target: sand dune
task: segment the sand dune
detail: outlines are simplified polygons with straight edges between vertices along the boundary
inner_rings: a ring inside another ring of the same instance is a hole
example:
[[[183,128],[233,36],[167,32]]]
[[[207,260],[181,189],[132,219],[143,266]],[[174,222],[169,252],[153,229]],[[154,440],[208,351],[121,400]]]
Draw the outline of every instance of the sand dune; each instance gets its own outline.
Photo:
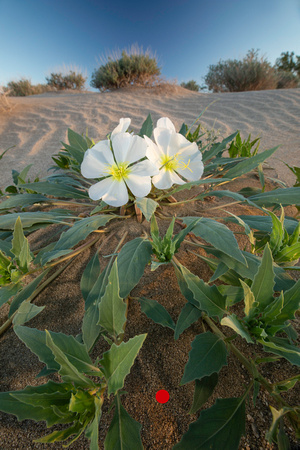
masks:
[[[11,183],[11,169],[21,170],[29,164],[34,164],[28,175],[32,180],[35,175],[47,176],[47,169],[53,164],[51,156],[59,151],[62,141],[67,142],[67,129],[70,128],[79,133],[84,133],[88,128],[88,134],[96,141],[103,139],[117,124],[120,117],[131,117],[133,129],[138,132],[149,111],[155,122],[159,117],[168,116],[179,129],[184,120],[189,125],[212,101],[217,100],[205,113],[201,122],[210,128],[219,129],[224,137],[239,129],[244,139],[251,133],[252,138],[261,135],[261,151],[281,144],[281,147],[269,161],[270,165],[276,169],[279,179],[284,180],[290,187],[294,182],[294,177],[281,160],[293,165],[300,165],[300,89],[276,90],[237,93],[211,94],[194,93],[178,87],[169,93],[142,89],[130,89],[107,93],[51,93],[23,98],[12,98],[10,102],[14,108],[9,112],[0,111],[0,153],[10,146],[15,145],[4,157],[0,163],[1,170],[0,187],[4,187]]]

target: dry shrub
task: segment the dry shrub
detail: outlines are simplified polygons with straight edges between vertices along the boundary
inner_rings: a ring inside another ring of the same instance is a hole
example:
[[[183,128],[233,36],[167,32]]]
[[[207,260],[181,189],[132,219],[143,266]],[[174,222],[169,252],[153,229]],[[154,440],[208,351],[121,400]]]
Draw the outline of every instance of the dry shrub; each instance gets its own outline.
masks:
[[[216,92],[235,92],[270,89],[277,89],[277,82],[276,71],[264,57],[258,58],[258,50],[250,50],[242,60],[232,60],[222,61],[221,59],[217,65],[210,65],[208,74],[204,78],[209,90]]]
[[[5,92],[8,93],[9,92],[8,96],[20,96],[37,95],[42,93],[51,91],[54,89],[49,86],[44,84],[42,84],[32,85],[30,80],[25,78],[22,78],[18,81],[10,81],[5,89]]]
[[[109,56],[101,57],[102,65],[92,73],[91,86],[100,90],[101,91],[112,89],[117,89],[131,85],[146,86],[152,86],[157,84],[161,72],[155,56],[151,54],[151,50],[144,51],[136,45],[122,51],[119,50],[112,53]]]

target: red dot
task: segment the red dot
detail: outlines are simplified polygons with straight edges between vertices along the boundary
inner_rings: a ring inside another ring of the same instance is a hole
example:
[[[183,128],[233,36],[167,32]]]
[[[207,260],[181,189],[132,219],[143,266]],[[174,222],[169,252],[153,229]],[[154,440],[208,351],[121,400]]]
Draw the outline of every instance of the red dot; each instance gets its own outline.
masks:
[[[165,390],[159,390],[156,394],[156,398],[157,402],[162,403],[162,404],[168,402],[168,401],[170,397],[169,393]]]

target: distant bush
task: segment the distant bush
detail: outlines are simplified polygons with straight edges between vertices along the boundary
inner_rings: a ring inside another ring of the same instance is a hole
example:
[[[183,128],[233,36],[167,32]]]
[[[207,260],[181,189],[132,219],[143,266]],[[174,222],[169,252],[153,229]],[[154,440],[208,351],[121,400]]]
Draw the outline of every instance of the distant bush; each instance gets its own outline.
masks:
[[[294,51],[290,53],[288,52],[282,52],[280,57],[276,59],[275,66],[275,67],[278,71],[289,72],[300,77],[300,56],[295,55]]]
[[[204,78],[209,90],[216,92],[234,92],[269,89],[273,89],[277,88],[276,71],[264,57],[258,58],[258,50],[253,50],[252,48],[242,60],[232,60],[222,61],[221,59],[217,65],[210,65],[208,74]]]
[[[187,82],[183,82],[179,85],[182,87],[189,90],[199,92],[201,89],[200,85],[197,84],[195,80],[191,80]]]
[[[64,75],[61,73],[51,73],[50,77],[46,77],[47,84],[51,87],[58,90],[71,89],[82,90],[84,87],[87,78],[86,78],[80,73],[74,71],[70,71],[68,74]]]
[[[140,85],[145,86],[154,84],[161,72],[159,67],[158,67],[156,58],[147,51],[144,54],[143,50],[135,47],[128,50],[123,50],[120,55],[107,57],[105,63],[93,72],[90,85],[102,91],[109,89],[116,89],[131,85]]]
[[[36,85],[32,85],[30,80],[28,79],[23,78],[18,81],[12,81],[8,83],[6,88],[4,88],[4,91],[10,96],[24,96],[42,94],[40,93],[51,91],[51,89],[48,85],[40,84]]]
[[[282,89],[297,88],[300,84],[300,78],[296,75],[293,73],[288,71],[278,70],[276,74],[277,84],[277,89]]]

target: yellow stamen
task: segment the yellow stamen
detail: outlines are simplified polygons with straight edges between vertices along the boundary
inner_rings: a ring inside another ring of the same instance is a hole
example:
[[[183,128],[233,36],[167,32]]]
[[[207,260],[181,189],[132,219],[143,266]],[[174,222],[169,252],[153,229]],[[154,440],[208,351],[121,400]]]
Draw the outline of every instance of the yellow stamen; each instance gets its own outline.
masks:
[[[120,182],[122,180],[128,178],[128,176],[130,172],[130,168],[128,168],[128,164],[127,162],[123,162],[123,163],[116,164],[109,166],[108,165],[107,171],[109,175],[110,175],[116,180]]]

